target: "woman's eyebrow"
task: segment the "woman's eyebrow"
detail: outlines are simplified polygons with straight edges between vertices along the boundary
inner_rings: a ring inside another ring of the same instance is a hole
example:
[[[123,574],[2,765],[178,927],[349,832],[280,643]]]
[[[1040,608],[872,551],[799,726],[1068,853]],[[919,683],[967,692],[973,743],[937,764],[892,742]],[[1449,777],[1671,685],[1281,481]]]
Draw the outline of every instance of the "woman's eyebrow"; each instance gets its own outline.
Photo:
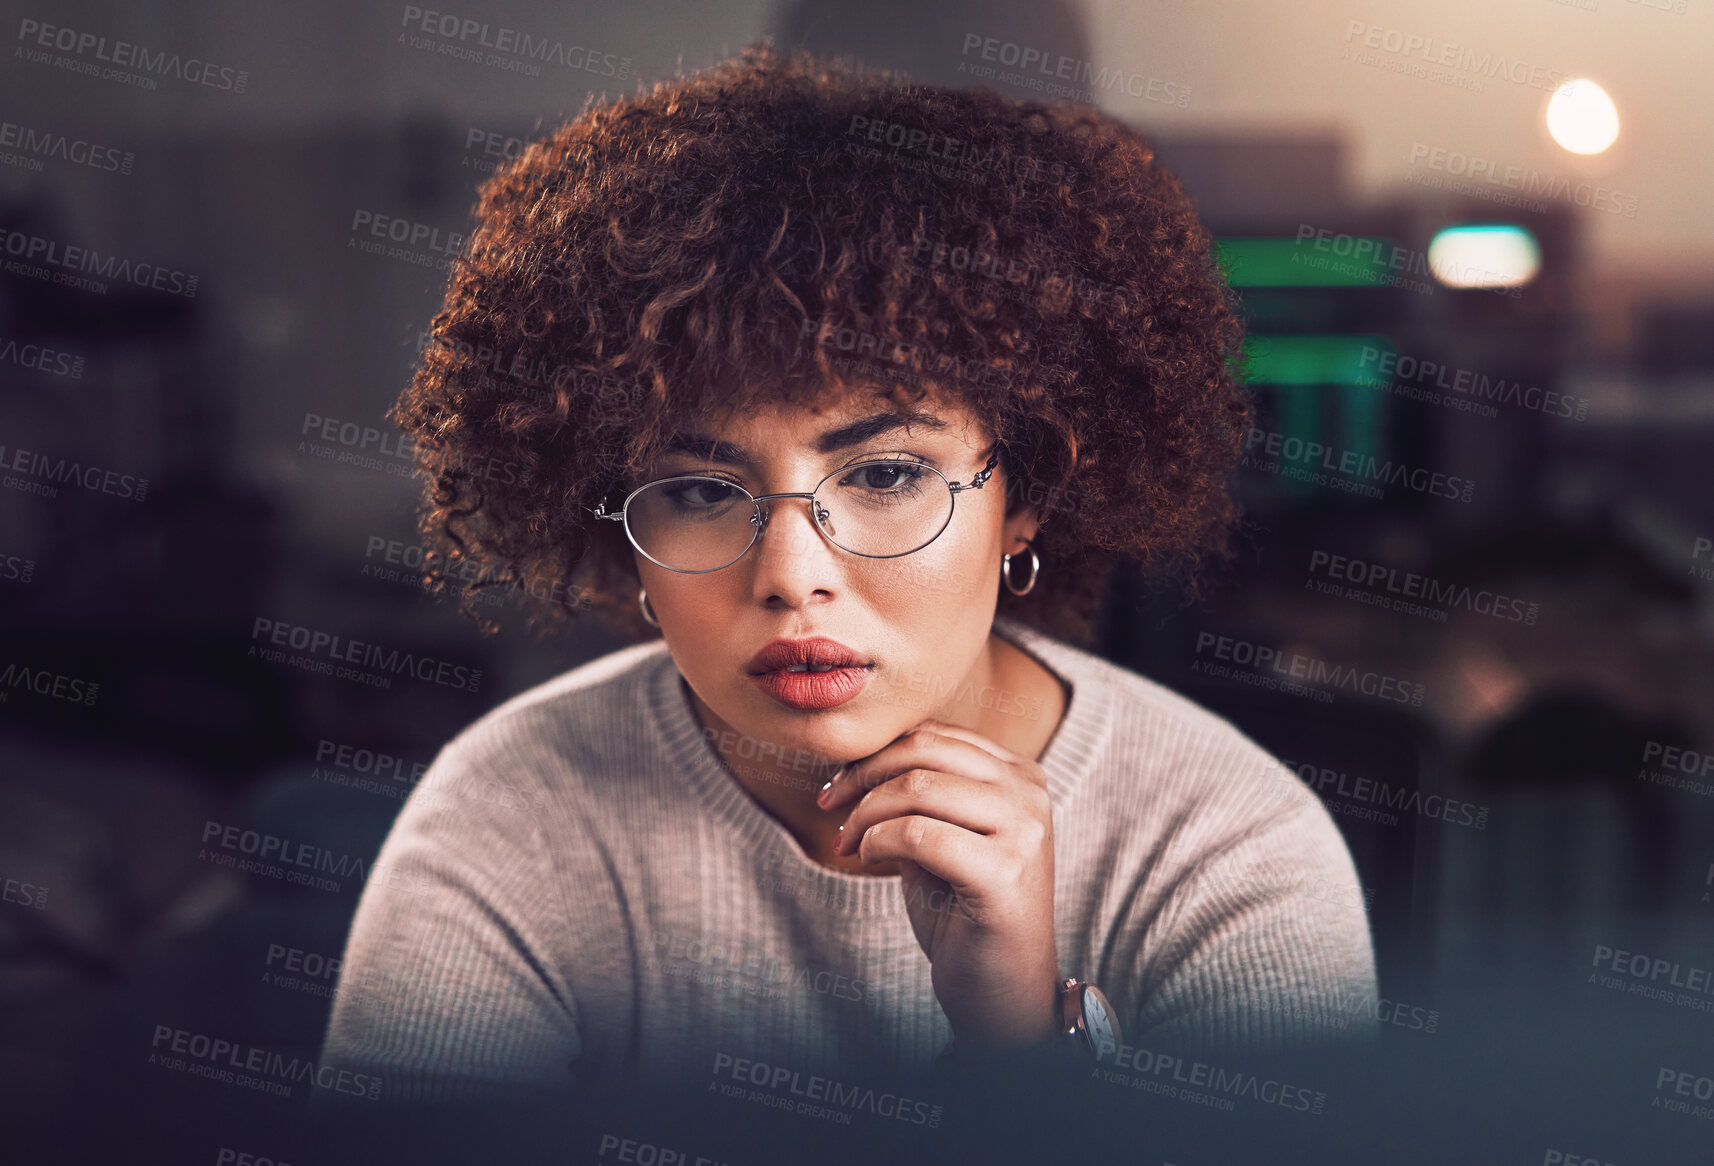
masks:
[[[902,415],[892,412],[880,413],[854,421],[821,434],[813,443],[816,452],[825,454],[847,448],[911,425],[920,426],[938,432],[947,429],[948,423],[934,414],[921,411],[912,411]],[[720,441],[702,434],[679,433],[669,438],[662,449],[663,454],[681,452],[709,461],[742,466],[751,466],[748,450],[738,444]]]

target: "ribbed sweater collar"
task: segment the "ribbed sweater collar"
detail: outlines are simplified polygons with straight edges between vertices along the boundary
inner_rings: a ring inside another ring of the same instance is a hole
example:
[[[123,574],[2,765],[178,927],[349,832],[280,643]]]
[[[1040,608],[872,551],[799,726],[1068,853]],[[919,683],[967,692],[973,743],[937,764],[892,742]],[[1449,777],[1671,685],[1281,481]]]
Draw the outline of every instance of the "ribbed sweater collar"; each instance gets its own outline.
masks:
[[[714,745],[703,735],[688,688],[665,645],[647,678],[648,703],[667,756],[714,817],[740,843],[739,850],[751,856],[760,875],[769,851],[785,856],[768,874],[781,879],[805,880],[823,894],[821,901],[857,914],[903,918],[906,904],[897,887],[901,876],[857,875],[830,869],[806,857],[789,830],[759,806],[720,759]],[[1100,658],[1006,616],[996,616],[993,631],[1037,659],[1072,689],[1063,717],[1038,763],[1042,766],[1056,813],[1069,805],[1081,780],[1099,760],[1112,737],[1115,701],[1111,681],[1102,671]]]

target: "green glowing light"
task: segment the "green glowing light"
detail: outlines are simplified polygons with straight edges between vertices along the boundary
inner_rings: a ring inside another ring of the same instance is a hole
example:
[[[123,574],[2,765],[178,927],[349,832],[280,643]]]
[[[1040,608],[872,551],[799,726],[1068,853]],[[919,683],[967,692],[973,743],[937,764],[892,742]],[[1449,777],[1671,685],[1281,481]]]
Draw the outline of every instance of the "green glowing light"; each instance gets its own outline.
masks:
[[[1336,240],[1257,237],[1216,240],[1215,255],[1231,287],[1364,287],[1384,284],[1391,273],[1386,259],[1398,250],[1388,239],[1344,236]]]
[[[1389,381],[1379,370],[1383,358],[1395,350],[1388,337],[1370,334],[1332,335],[1251,335],[1245,339],[1244,351],[1248,364],[1247,384],[1286,386],[1379,386]]]

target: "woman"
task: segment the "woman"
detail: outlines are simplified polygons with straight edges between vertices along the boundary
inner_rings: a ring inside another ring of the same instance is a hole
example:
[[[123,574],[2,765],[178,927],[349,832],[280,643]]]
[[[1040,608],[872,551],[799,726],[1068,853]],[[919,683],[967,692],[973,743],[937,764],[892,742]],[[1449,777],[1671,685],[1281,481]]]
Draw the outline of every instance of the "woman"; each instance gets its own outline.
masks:
[[[1165,572],[1221,552],[1235,511],[1225,490],[1249,413],[1230,372],[1240,325],[1191,204],[1136,133],[1092,111],[912,85],[759,46],[720,66],[593,109],[502,168],[484,186],[470,252],[453,276],[436,336],[397,412],[434,484],[423,530],[455,562],[502,564],[565,619],[590,606],[611,625],[650,637],[511,699],[450,741],[393,827],[355,917],[323,1062],[380,1075],[389,1098],[422,1100],[587,1081],[616,1067],[715,1082],[739,1060],[807,1073],[1022,1057],[1068,1046],[1065,998],[1105,993],[1114,1026],[1078,1046],[1092,1062],[1173,1044],[1240,1055],[1367,1034],[1375,968],[1360,897],[1307,891],[1356,879],[1333,820],[1312,796],[1280,806],[1283,767],[1220,718],[1089,651],[1090,628],[1117,555]],[[505,799],[430,795],[499,786]]]

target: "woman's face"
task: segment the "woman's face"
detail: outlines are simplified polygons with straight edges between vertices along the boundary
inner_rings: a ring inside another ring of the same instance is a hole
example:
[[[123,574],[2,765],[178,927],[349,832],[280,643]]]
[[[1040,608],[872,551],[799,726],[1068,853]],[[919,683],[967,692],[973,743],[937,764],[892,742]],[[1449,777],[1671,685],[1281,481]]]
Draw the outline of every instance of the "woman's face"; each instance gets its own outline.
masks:
[[[866,558],[834,546],[812,521],[807,498],[784,498],[761,504],[773,512],[762,535],[741,560],[702,575],[671,571],[635,553],[639,576],[674,661],[694,693],[705,727],[779,745],[788,757],[799,748],[839,762],[870,754],[925,718],[971,681],[979,688],[998,671],[990,645],[1002,552],[1017,553],[1037,528],[1036,514],[1027,508],[1006,520],[1007,484],[998,465],[982,488],[958,491],[950,521],[935,540],[914,553],[892,558]],[[968,485],[994,452],[992,434],[965,406],[925,398],[914,407],[922,420],[897,423],[888,405],[862,394],[808,405],[778,405],[683,437],[723,442],[722,448],[670,451],[655,461],[640,481],[692,472],[730,479],[755,495],[812,490],[831,472],[874,458],[926,461],[953,483]],[[808,680],[758,681],[752,659],[773,640],[829,637],[867,665],[857,694],[831,707],[803,708],[791,690],[847,690],[840,685]],[[862,485],[891,486],[899,479],[888,471],[865,478]]]

